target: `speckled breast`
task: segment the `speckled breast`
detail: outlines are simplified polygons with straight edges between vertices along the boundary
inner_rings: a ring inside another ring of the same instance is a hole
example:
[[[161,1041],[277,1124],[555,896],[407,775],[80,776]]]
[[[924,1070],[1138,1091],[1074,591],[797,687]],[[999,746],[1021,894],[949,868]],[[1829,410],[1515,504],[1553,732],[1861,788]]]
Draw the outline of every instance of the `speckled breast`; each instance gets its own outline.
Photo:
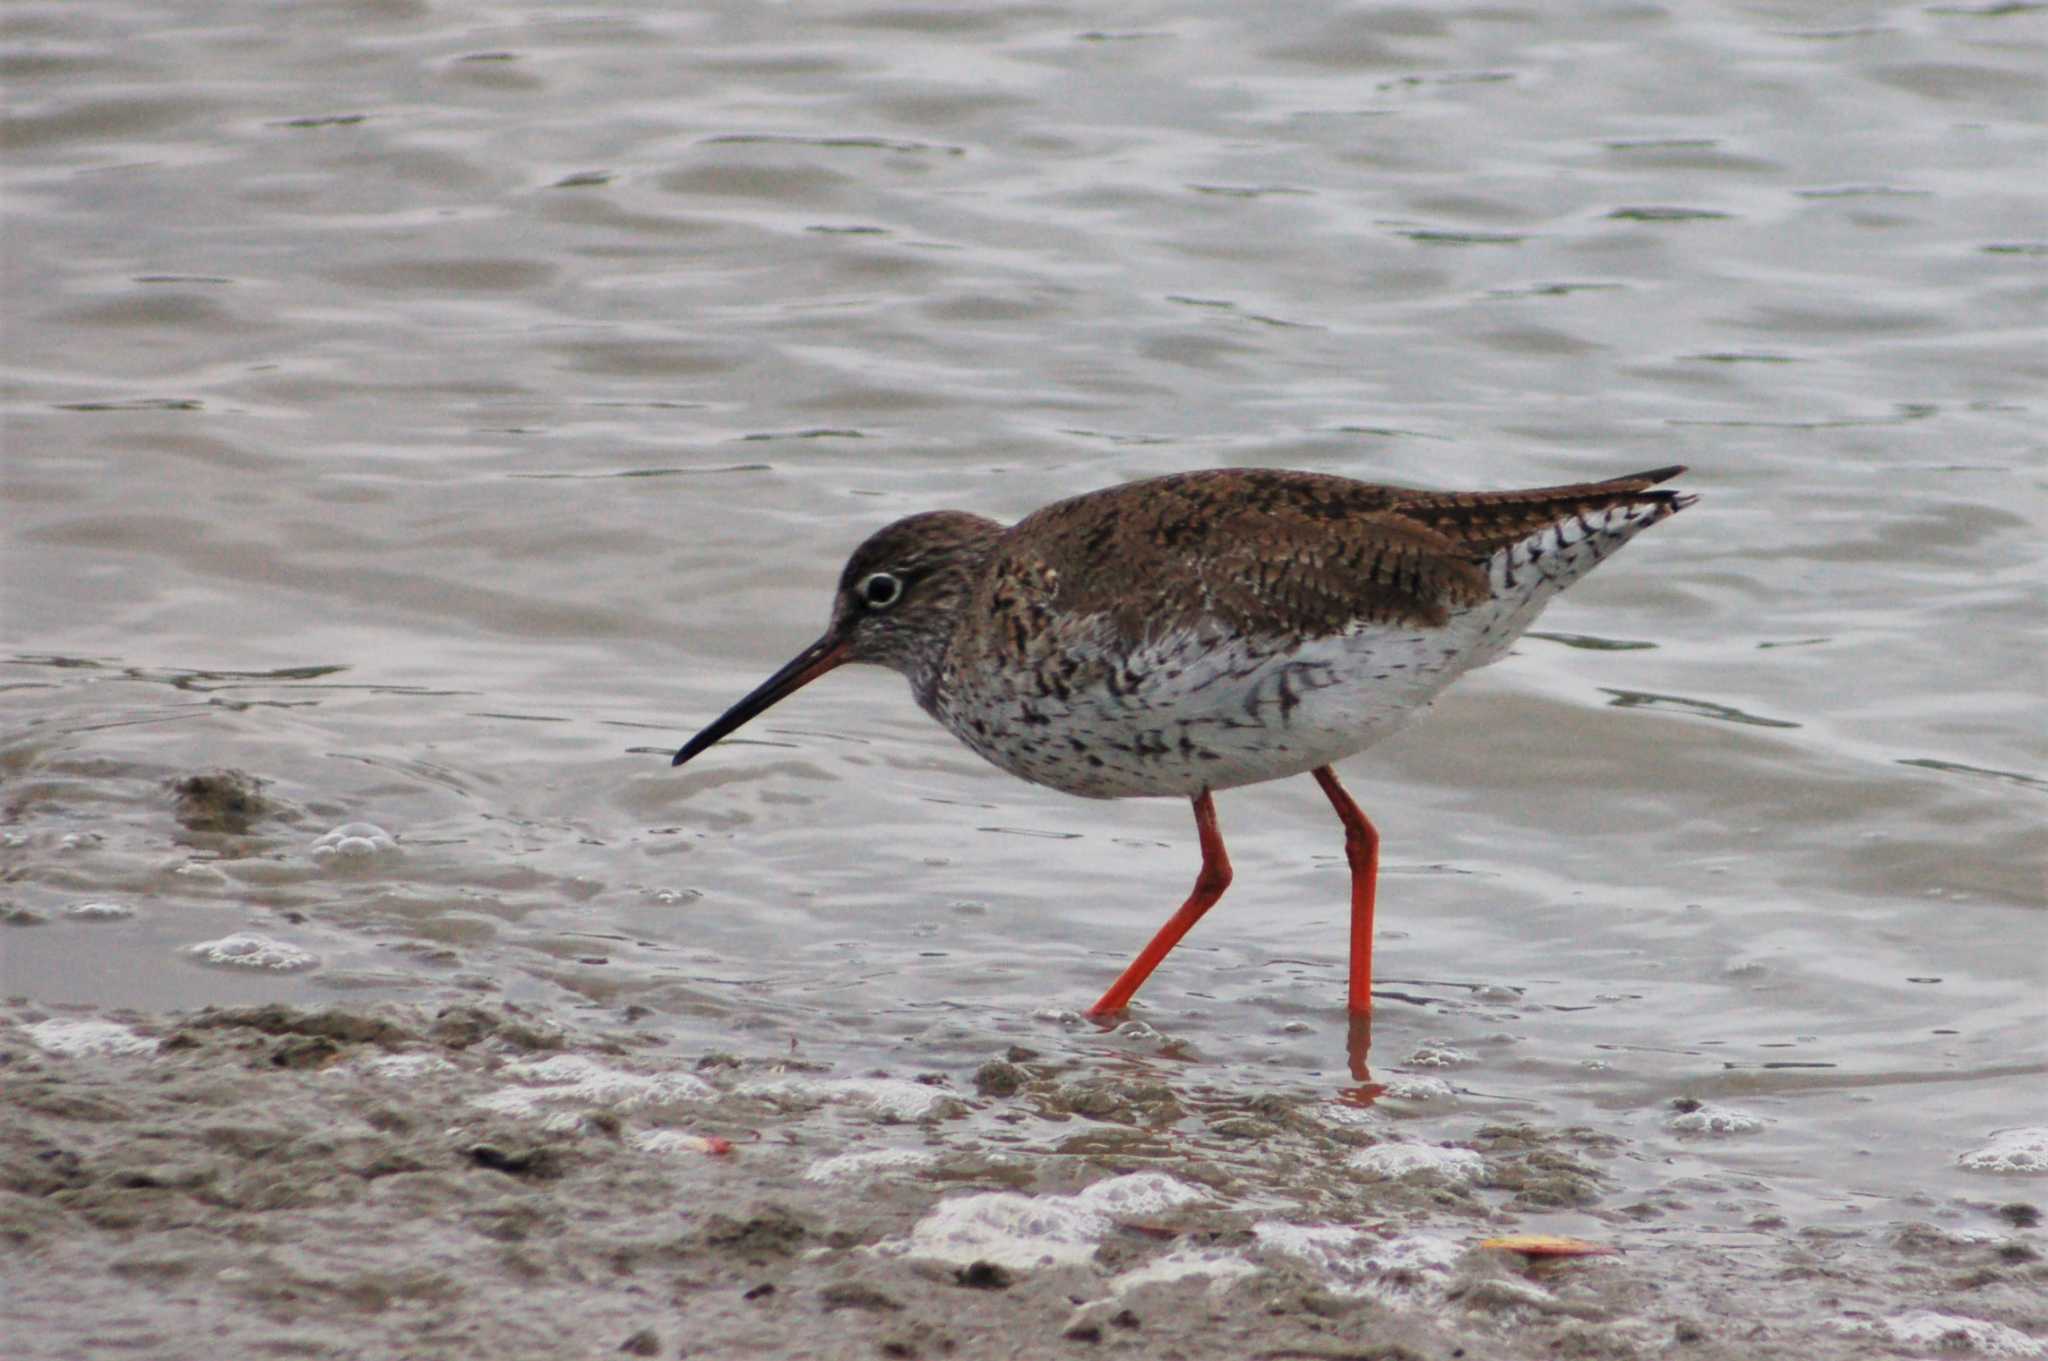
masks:
[[[1362,750],[1398,727],[1460,671],[1461,630],[1373,625],[1323,639],[1263,639],[1183,629],[1122,651],[1078,640],[1026,667],[947,666],[926,708],[973,750],[1011,774],[1073,794],[1102,798],[1194,794],[1303,773]]]

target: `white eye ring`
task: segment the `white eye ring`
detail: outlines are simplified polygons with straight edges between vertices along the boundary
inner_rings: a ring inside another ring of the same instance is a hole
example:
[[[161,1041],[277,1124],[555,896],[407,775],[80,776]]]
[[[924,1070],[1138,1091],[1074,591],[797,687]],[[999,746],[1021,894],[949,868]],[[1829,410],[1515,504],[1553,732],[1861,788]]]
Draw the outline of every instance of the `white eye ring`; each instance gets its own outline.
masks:
[[[856,587],[857,594],[868,607],[879,610],[891,607],[902,597],[903,584],[900,578],[888,572],[875,572],[864,578]]]

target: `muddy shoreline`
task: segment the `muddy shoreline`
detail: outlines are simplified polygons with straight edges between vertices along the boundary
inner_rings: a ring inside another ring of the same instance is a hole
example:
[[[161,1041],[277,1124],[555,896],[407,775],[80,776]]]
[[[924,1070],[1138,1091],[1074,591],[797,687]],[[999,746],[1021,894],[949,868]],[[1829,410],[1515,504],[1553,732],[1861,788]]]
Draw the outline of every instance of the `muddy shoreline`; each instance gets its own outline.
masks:
[[[1012,1046],[990,1056],[967,1085],[930,1072],[839,1073],[795,1056],[676,1055],[644,1016],[595,1027],[512,1007],[255,1007],[163,1016],[43,1009],[15,1000],[0,1031],[10,1351],[25,1361],[82,1356],[517,1357],[606,1356],[875,1358],[1087,1356],[1328,1358],[2029,1356],[2048,1353],[2048,1278],[2035,1209],[2025,1179],[1999,1179],[1981,1204],[1928,1205],[1925,1219],[1843,1233],[1763,1218],[1736,1235],[1657,1225],[1708,1186],[1618,1204],[1606,1167],[1636,1151],[1599,1131],[1504,1122],[1450,1147],[1407,1139],[1389,1112],[1431,1096],[1426,1079],[1374,1106],[1273,1093],[1249,1098],[1203,1089],[1199,1069],[1108,1072]],[[1547,1261],[1479,1243],[1553,1225],[1567,1212],[1618,1254]]]

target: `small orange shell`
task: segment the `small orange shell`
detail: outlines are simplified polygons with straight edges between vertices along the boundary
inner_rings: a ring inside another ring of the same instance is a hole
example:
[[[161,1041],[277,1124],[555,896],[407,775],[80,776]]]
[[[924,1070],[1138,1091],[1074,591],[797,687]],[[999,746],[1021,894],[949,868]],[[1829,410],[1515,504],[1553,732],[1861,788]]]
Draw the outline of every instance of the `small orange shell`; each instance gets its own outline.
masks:
[[[1618,1254],[1618,1248],[1573,1238],[1549,1235],[1516,1235],[1485,1240],[1479,1245],[1483,1248],[1509,1250],[1531,1257],[1570,1257]]]

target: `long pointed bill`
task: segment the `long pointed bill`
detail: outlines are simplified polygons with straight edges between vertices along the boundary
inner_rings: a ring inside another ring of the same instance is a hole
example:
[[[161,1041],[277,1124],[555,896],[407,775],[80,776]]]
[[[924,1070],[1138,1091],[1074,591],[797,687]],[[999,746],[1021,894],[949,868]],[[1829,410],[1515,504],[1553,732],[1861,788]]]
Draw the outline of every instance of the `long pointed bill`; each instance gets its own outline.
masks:
[[[828,633],[799,654],[759,686],[686,743],[674,756],[672,765],[681,765],[798,689],[849,660],[849,647],[845,641]]]

